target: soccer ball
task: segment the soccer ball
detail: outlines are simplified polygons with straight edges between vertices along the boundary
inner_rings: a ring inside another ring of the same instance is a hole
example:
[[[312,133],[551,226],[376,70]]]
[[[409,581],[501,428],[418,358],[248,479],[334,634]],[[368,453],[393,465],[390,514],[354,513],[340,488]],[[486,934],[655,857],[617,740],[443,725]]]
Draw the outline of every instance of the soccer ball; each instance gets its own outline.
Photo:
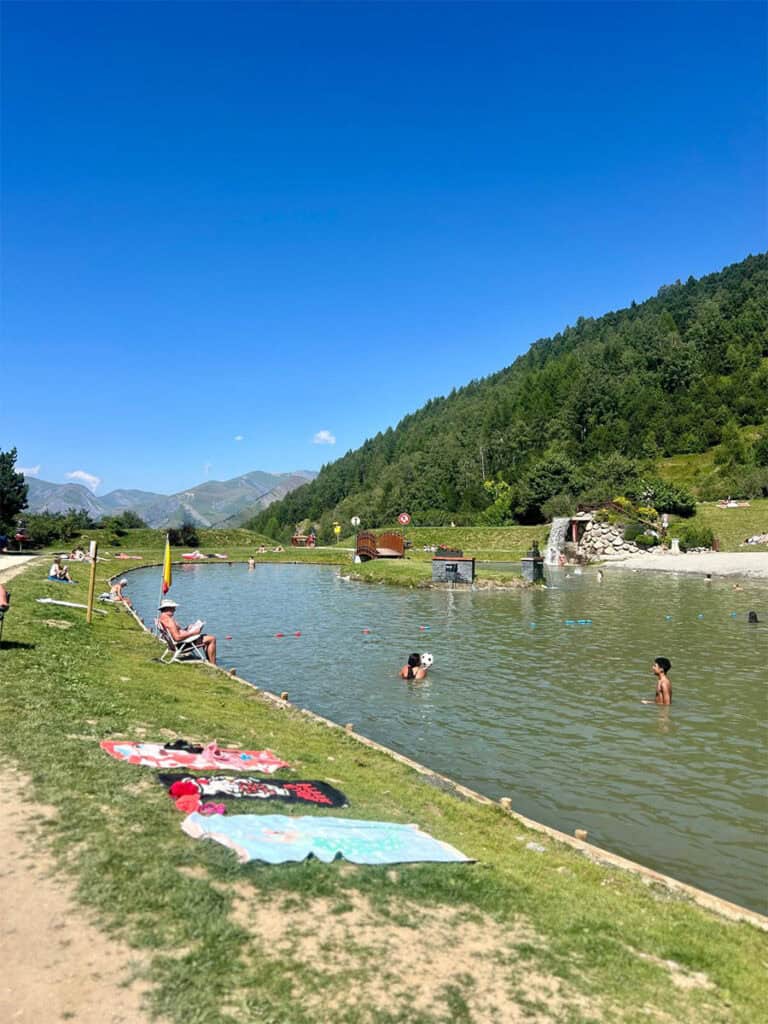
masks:
[[[432,653],[426,652],[421,654],[421,666],[426,669],[430,668],[433,664],[434,660]]]

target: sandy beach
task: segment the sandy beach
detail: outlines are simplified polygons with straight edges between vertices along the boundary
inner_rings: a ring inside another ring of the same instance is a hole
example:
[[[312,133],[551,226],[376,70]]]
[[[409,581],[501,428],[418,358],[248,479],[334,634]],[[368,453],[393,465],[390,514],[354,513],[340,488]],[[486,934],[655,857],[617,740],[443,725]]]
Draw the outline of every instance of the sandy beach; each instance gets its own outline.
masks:
[[[656,571],[719,576],[736,576],[757,579],[768,579],[768,552],[705,552],[707,553],[663,554],[647,553],[632,555],[622,560],[602,563],[602,568],[607,569],[614,567],[643,571]]]

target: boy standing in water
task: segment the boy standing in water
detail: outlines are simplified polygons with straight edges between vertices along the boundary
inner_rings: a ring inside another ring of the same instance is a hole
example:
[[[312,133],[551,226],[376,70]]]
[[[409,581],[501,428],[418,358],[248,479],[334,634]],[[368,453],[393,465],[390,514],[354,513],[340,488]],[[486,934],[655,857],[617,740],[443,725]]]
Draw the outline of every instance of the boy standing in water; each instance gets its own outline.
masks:
[[[667,675],[671,668],[671,663],[666,657],[657,657],[652,666],[652,671],[656,677],[657,681],[655,696],[654,701],[646,700],[642,700],[641,703],[646,704],[671,705],[672,701],[672,692],[671,683]]]

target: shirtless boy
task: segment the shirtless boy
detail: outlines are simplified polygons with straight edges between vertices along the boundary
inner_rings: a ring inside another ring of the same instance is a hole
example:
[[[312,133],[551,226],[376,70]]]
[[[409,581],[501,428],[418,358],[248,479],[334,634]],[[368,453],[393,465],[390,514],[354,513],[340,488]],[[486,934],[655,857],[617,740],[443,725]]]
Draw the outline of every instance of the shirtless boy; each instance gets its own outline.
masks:
[[[652,671],[656,677],[656,689],[654,701],[646,700],[642,700],[641,703],[646,704],[671,705],[672,701],[672,692],[671,683],[667,674],[671,668],[671,663],[666,657],[657,657],[652,666]]]

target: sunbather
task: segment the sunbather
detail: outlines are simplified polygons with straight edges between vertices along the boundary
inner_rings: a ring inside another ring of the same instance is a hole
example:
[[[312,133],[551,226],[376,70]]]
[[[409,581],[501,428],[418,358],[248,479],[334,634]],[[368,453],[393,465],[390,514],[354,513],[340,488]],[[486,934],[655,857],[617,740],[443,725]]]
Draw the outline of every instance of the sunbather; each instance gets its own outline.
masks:
[[[195,636],[200,630],[193,628],[182,629],[175,620],[175,610],[178,606],[175,602],[167,598],[162,598],[159,607],[159,622],[172,638],[177,643]],[[207,659],[212,664],[216,665],[216,637],[212,635],[200,634],[198,645],[204,648]]]
[[[48,578],[53,581],[72,583],[76,582],[70,576],[68,568],[62,565],[60,558],[56,556],[50,568]]]

